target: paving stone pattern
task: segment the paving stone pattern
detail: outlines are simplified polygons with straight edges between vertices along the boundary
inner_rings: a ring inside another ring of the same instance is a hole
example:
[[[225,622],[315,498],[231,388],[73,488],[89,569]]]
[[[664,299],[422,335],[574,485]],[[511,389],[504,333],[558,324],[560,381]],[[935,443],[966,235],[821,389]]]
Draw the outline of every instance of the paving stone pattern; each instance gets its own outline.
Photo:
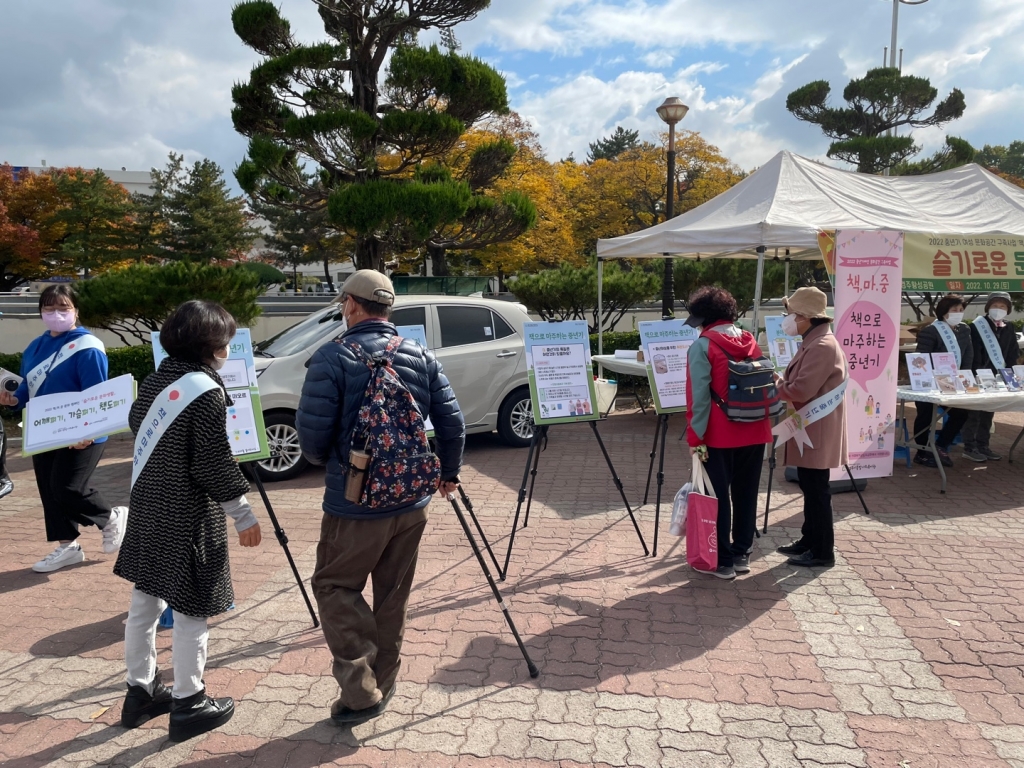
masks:
[[[669,534],[666,503],[657,558],[645,558],[588,427],[555,427],[542,461],[528,527],[519,531],[504,594],[542,677],[532,681],[449,506],[435,501],[421,554],[397,692],[383,717],[352,729],[337,728],[327,717],[337,690],[321,633],[313,628],[262,507],[264,542],[255,552],[231,545],[238,606],[212,622],[207,684],[211,693],[236,697],[236,717],[214,733],[177,745],[166,740],[166,716],[130,732],[118,726],[124,689],[123,636],[130,586],[110,573],[114,558],[102,555],[97,531],[83,532],[87,562],[51,575],[33,574],[29,566],[48,551],[29,461],[12,460],[17,491],[0,505],[0,763],[7,768],[45,766],[461,766],[719,766],[1024,767],[1024,579],[1017,564],[1024,539],[1024,479],[1016,465],[956,463],[947,495],[940,496],[934,470],[898,467],[893,479],[871,480],[865,496],[873,514],[864,516],[854,495],[836,497],[838,564],[810,572],[789,567],[773,549],[799,533],[801,501],[797,487],[776,477],[769,534],[756,541],[751,574],[726,583],[689,570],[682,542]],[[464,480],[484,528],[503,557],[526,455],[483,435],[469,440]],[[312,573],[323,475],[314,469],[296,481],[269,488],[302,574]],[[654,416],[615,416],[600,429],[632,501],[643,497]],[[127,498],[130,443],[112,439],[95,481],[115,502]],[[668,501],[689,472],[679,421],[669,438],[665,495]],[[170,679],[170,632],[160,631],[160,665]],[[655,517],[651,503],[638,512],[649,545]],[[1014,430],[1004,424],[993,443],[1006,451]]]

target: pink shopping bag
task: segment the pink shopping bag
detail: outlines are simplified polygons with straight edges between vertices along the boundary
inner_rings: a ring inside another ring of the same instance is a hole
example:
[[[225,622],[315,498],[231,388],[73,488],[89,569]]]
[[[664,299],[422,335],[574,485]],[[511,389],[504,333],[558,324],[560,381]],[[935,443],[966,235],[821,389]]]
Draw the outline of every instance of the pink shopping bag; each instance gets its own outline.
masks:
[[[698,456],[694,455],[691,479],[693,486],[686,503],[686,540],[687,562],[694,570],[714,571],[718,568],[717,534],[718,500],[707,472]]]

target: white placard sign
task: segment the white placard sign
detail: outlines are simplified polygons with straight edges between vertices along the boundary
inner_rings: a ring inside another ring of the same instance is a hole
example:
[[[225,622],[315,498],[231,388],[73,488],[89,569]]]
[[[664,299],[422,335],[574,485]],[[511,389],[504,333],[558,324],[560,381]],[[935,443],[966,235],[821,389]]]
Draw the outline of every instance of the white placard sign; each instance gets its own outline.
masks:
[[[130,430],[128,418],[136,393],[136,385],[131,374],[125,374],[79,392],[56,393],[32,398],[27,403],[23,420],[24,428],[23,455],[31,455]]]
[[[660,414],[686,411],[687,356],[688,350],[700,335],[700,330],[686,325],[684,320],[669,320],[665,321],[647,321],[639,323],[638,327],[656,412]]]

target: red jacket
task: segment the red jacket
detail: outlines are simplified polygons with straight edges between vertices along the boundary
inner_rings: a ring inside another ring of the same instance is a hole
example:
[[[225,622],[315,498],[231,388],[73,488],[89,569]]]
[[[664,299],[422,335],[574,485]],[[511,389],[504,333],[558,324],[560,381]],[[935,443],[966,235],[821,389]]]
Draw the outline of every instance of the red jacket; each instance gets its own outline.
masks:
[[[689,418],[687,429],[687,442],[692,448],[702,444],[716,448],[735,448],[772,442],[770,419],[766,418],[758,422],[738,422],[729,420],[722,409],[711,397],[712,390],[724,398],[728,389],[728,359],[741,360],[749,357],[758,358],[762,353],[751,333],[743,331],[738,337],[721,332],[727,324],[723,321],[704,329],[700,337],[688,350],[686,393]],[[729,358],[723,348],[729,352]]]

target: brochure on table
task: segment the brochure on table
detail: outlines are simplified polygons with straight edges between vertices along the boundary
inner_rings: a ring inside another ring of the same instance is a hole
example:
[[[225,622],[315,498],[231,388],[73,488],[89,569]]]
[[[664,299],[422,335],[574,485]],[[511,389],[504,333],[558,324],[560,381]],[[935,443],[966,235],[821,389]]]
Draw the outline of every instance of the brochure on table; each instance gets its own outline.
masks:
[[[1024,366],[1017,366],[996,371],[989,369],[980,369],[975,372],[963,369],[957,371],[955,356],[949,353],[905,353],[912,391],[923,392],[938,392],[943,395],[954,394],[977,394],[983,392],[1019,391],[1024,388]]]
[[[421,345],[425,350],[429,349],[425,331],[425,326],[421,324],[415,325],[405,325],[395,326],[399,336],[415,341]],[[427,414],[424,420],[428,438],[433,438],[434,434],[429,414]]]
[[[841,230],[836,233],[834,254],[835,335],[848,360],[849,380],[845,401],[850,469],[855,479],[892,476],[895,437],[894,416],[896,412],[899,329],[901,310],[900,284],[903,258],[903,236],[900,232]],[[832,472],[832,480],[844,478],[846,472],[841,468]]]
[[[219,372],[232,402],[228,409],[226,429],[233,455],[240,461],[262,460],[270,457],[270,449],[267,439],[256,373],[250,330],[245,328],[237,330],[229,345],[229,356],[224,366]],[[157,368],[168,355],[160,344],[158,334],[152,334],[152,343],[155,364]]]
[[[638,327],[654,404],[657,414],[685,412],[686,403],[687,352],[689,348],[700,335],[700,330],[685,325],[685,320],[641,321]]]
[[[782,322],[786,316],[767,316],[765,320],[765,332],[769,356],[778,373],[783,373],[799,349],[802,342],[802,336],[789,336],[782,331]]]
[[[589,330],[586,321],[564,321],[560,322],[529,322],[524,324],[527,367],[535,424],[542,425],[599,420],[589,341]]]
[[[80,392],[69,392],[38,396],[28,400],[23,419],[24,435],[22,452],[26,456],[73,445],[86,440],[93,440],[129,430],[128,414],[136,397],[136,383],[129,373],[101,383]]]

